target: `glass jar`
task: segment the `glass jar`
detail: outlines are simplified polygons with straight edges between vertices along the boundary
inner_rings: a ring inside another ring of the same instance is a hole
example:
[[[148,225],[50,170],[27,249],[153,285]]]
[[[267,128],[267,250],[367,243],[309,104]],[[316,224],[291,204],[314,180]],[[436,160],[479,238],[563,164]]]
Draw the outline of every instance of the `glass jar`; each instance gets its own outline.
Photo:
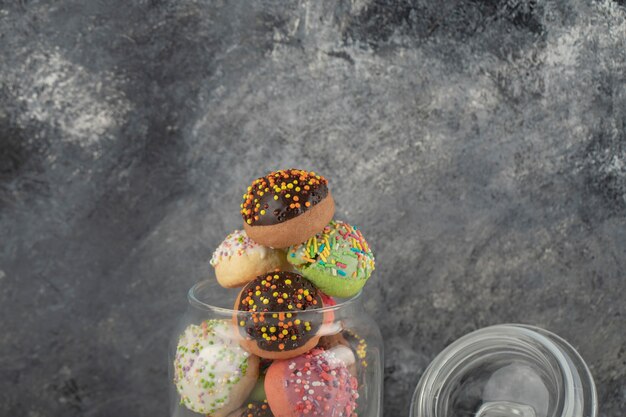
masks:
[[[236,323],[253,318],[244,316],[254,313],[233,310],[238,291],[221,287],[214,279],[195,284],[188,293],[188,309],[181,319],[171,339],[169,352],[170,388],[170,416],[177,417],[207,415],[214,417],[270,416],[281,417],[291,416],[348,417],[382,417],[383,349],[382,339],[377,325],[363,309],[360,293],[350,299],[335,299],[335,304],[316,309],[291,313],[290,319],[320,324],[315,337],[320,339],[312,350],[293,358],[274,360],[260,358],[245,350],[244,335]],[[281,407],[281,412],[269,413],[271,406]],[[268,317],[281,315],[287,312],[267,312]],[[271,328],[270,334],[277,334],[277,329]],[[268,402],[265,389],[271,395]]]
[[[597,417],[597,397],[593,379],[587,366],[575,349],[559,336],[539,328],[523,325],[497,325],[476,331],[457,340],[441,352],[427,368],[416,388],[411,405],[410,417]]]

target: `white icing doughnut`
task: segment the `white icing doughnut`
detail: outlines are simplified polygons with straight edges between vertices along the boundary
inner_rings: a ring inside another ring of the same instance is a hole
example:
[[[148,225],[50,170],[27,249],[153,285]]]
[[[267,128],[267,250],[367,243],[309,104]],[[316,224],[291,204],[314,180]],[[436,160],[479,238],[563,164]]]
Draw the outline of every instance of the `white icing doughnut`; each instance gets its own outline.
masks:
[[[265,259],[270,248],[258,244],[248,237],[244,230],[236,230],[228,235],[215,251],[210,261],[211,266],[215,267],[225,259],[229,260],[234,256],[241,256],[245,254],[257,253],[261,259]]]
[[[258,276],[274,270],[292,269],[286,259],[285,250],[274,249],[258,244],[248,237],[245,231],[237,230],[230,234],[226,238],[218,247],[213,254],[210,263],[215,269],[215,275],[220,285],[227,288],[233,288],[240,287],[253,280]]]
[[[242,349],[234,336],[231,322],[219,320],[208,320],[199,325],[189,325],[179,339],[174,362],[174,382],[181,397],[181,403],[192,411],[217,417],[224,416],[241,406],[254,385],[258,376],[259,359]]]

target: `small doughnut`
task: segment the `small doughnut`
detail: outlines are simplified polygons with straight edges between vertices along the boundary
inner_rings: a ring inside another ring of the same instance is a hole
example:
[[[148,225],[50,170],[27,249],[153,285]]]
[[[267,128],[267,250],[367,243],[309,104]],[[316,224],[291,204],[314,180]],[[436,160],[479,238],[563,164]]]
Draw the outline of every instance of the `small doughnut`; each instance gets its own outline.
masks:
[[[325,312],[325,316],[324,324],[318,334],[322,337],[329,335],[333,335],[338,333],[342,331],[342,326],[340,321],[335,321],[335,315],[334,310],[330,309]],[[337,305],[336,301],[330,296],[320,291],[320,295],[322,299],[322,304],[325,308],[332,307]]]
[[[243,350],[238,344],[238,340],[229,322],[224,320],[206,320],[200,325],[189,325],[179,339],[174,362],[174,383],[181,398],[180,403],[192,411],[217,417],[224,417],[242,405],[257,381],[259,369],[259,358]]]
[[[230,414],[228,417],[275,417],[266,401],[251,401],[244,406]]]
[[[289,269],[284,251],[270,248],[259,244],[247,236],[245,230],[237,230],[227,236],[214,252],[209,265],[214,267],[217,280],[220,285],[227,288],[241,287],[263,273],[277,269]]]
[[[266,396],[264,388],[265,374],[262,373],[257,380],[254,387],[246,400],[250,402],[255,401],[264,401],[266,398]]]
[[[333,352],[318,348],[294,358],[276,361],[271,365],[266,375],[265,388],[269,405],[275,417],[356,417],[356,402],[358,398],[358,381],[349,372],[345,362]]]
[[[331,221],[323,230],[305,242],[290,247],[286,259],[306,278],[315,284],[321,290],[328,295],[344,298],[354,296],[362,289],[375,267],[374,257],[360,230],[344,222],[338,221]]]
[[[290,169],[273,172],[253,181],[243,196],[243,202],[240,207],[244,222],[244,228],[250,238],[263,245],[276,248],[285,248],[305,241],[323,229],[333,217],[335,208],[333,199],[328,187],[328,181],[323,177],[315,173],[296,169]]]
[[[235,304],[235,310],[239,311],[233,318],[243,339],[241,343],[245,349],[263,358],[272,359],[282,359],[296,356],[314,347],[320,339],[319,331],[332,317],[326,312],[315,312],[315,310],[324,307],[322,293],[308,281],[299,274],[285,271],[275,271],[260,276],[245,286],[240,292]]]

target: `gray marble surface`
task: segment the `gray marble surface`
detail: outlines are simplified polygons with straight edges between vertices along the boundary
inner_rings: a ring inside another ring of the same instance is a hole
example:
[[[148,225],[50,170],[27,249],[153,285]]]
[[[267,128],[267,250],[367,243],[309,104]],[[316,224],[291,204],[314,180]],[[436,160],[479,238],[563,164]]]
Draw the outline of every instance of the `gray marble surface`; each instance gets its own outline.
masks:
[[[367,308],[381,325],[386,340],[385,417],[407,416],[410,394],[428,362],[451,341],[477,328],[501,322],[533,323],[568,338],[588,362],[598,384],[601,417],[622,417],[626,409],[626,20],[624,1],[510,0],[506,1],[334,0],[229,2],[209,0],[53,0],[0,1],[0,416],[143,416],[167,414],[166,350],[169,334],[186,305],[186,289],[206,275],[211,251],[239,223],[238,204],[247,182],[270,170],[292,166],[315,170],[330,178],[339,217],[360,226],[376,251],[378,267],[365,292]]]

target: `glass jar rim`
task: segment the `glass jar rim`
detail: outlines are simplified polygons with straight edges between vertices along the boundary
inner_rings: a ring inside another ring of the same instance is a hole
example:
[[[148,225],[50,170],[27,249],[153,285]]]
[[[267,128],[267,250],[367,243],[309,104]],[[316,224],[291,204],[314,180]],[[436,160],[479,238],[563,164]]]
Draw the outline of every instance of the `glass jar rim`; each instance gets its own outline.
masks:
[[[480,329],[470,333],[458,339],[438,354],[425,371],[416,388],[412,397],[410,416],[423,415],[429,399],[433,396],[432,390],[439,385],[436,381],[447,381],[452,373],[458,370],[457,366],[463,358],[472,353],[478,352],[478,343],[488,340],[492,343],[504,343],[505,337],[507,344],[516,344],[521,342],[524,337],[540,344],[558,365],[558,372],[563,379],[562,396],[562,406],[559,417],[580,417],[583,407],[592,410],[590,416],[597,416],[597,396],[594,382],[588,367],[578,352],[565,340],[559,336],[547,330],[531,325],[510,323],[496,325]],[[576,399],[580,395],[589,395],[588,402],[583,403]],[[443,372],[444,365],[451,368]],[[521,338],[515,342],[513,338]]]
[[[251,314],[256,312],[246,312],[228,308],[216,306],[201,300],[198,296],[198,292],[213,284],[211,280],[203,280],[193,285],[189,290],[187,296],[189,303],[193,306],[208,311],[213,311],[218,313],[231,315],[236,314]],[[308,310],[297,311],[298,314],[319,313],[329,312],[344,309],[361,299],[362,290],[361,290],[351,297],[343,299],[334,305]],[[285,313],[284,309],[283,311],[272,311],[262,312],[265,314],[274,314]]]

